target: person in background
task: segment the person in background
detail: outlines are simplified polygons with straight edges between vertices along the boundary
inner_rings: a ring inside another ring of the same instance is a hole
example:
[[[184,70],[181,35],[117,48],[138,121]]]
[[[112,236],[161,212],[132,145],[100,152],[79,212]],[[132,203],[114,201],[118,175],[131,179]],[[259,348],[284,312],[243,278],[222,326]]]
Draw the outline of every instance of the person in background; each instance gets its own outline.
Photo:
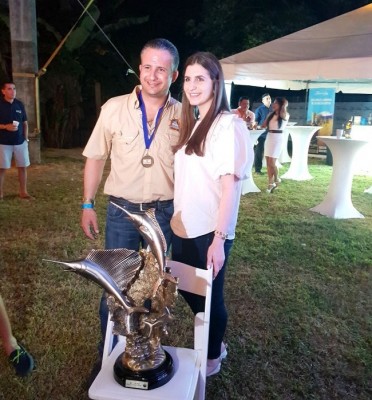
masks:
[[[132,212],[139,212],[154,208],[158,222],[169,246],[171,241],[170,219],[173,213],[174,172],[173,168],[174,160],[173,146],[178,142],[181,104],[172,98],[169,91],[171,85],[178,77],[179,54],[175,46],[166,39],[154,39],[145,44],[141,52],[140,77],[140,85],[135,88],[131,94],[115,97],[107,101],[103,106],[98,120],[83,153],[86,158],[84,174],[84,193],[82,207],[81,226],[86,236],[93,240],[99,233],[97,217],[95,210],[95,198],[103,173],[107,158],[111,157],[111,169],[104,187],[104,192],[109,196],[109,200]],[[137,251],[144,245],[142,237],[135,227],[125,216],[124,212],[109,202],[107,209],[105,236],[105,249],[125,248]],[[99,348],[100,357],[102,355],[108,315],[108,309],[104,293],[100,306],[100,316],[102,339]]]
[[[256,127],[259,129],[261,128],[270,110],[271,100],[270,94],[266,93],[262,95],[262,102],[263,104],[258,107],[255,112]],[[255,149],[254,167],[257,174],[263,174],[261,170],[262,168],[262,163],[264,151],[264,145],[266,138],[267,133],[265,130],[259,137],[256,144]]]
[[[268,133],[265,141],[264,150],[264,154],[266,158],[268,181],[267,193],[272,193],[281,181],[278,175],[278,169],[276,165],[276,162],[282,152],[283,144],[283,133],[287,124],[289,119],[289,115],[287,111],[288,101],[283,97],[276,97],[272,105],[273,110],[267,117],[262,127],[266,129]]]
[[[175,209],[171,224],[174,235],[172,245],[172,259],[202,269],[213,268],[213,279],[207,368],[207,377],[220,372],[221,360],[227,356],[226,346],[223,341],[227,323],[227,313],[224,301],[224,280],[229,253],[233,244],[240,200],[241,186],[245,173],[253,165],[253,153],[247,128],[243,120],[230,112],[224,86],[224,79],[222,69],[218,60],[212,53],[198,52],[186,59],[183,87],[182,108],[182,116],[180,128],[180,139],[175,149]],[[204,299],[194,294],[182,293],[195,314],[204,309]]]
[[[27,168],[30,164],[28,145],[28,127],[26,111],[22,102],[16,98],[16,85],[12,82],[6,82],[0,87],[3,97],[0,101],[0,200],[3,200],[4,194],[3,190],[5,174],[6,170],[11,168],[11,162],[14,154],[15,162],[18,170],[19,190],[19,195],[21,199],[31,200],[34,198],[28,194],[27,187]]]
[[[13,335],[11,326],[5,306],[1,294],[0,297],[0,336],[4,349],[9,361],[14,368],[17,376],[25,377],[31,373],[34,368],[34,360],[32,356],[18,343],[16,339]]]
[[[236,114],[246,122],[248,129],[252,129],[255,123],[255,114],[251,111],[249,110],[250,104],[250,100],[246,97],[243,96],[239,98],[238,107],[237,109],[234,109],[230,111]]]

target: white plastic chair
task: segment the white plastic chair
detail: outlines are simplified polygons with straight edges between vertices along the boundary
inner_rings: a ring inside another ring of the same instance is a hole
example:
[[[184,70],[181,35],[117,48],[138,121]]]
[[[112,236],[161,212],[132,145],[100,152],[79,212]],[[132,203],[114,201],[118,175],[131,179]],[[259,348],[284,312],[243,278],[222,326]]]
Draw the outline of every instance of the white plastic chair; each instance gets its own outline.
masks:
[[[125,345],[125,337],[119,337],[119,342],[111,352],[113,335],[112,330],[113,324],[109,317],[101,370],[94,381],[89,390],[89,398],[96,400],[205,400],[206,373],[208,342],[213,270],[202,270],[176,261],[168,261],[168,265],[171,269],[171,274],[179,279],[179,289],[200,295],[205,297],[205,310],[194,317],[194,349],[166,346],[162,346],[173,358],[175,373],[169,382],[162,386],[151,390],[146,390],[126,388],[116,382],[113,375],[113,366],[118,356],[123,352]]]

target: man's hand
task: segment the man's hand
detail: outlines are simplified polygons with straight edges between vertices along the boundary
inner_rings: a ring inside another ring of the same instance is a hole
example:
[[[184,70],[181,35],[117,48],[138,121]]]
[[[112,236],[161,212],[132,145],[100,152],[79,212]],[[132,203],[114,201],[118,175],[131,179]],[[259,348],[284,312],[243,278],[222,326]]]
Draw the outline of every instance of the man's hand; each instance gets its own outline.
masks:
[[[97,218],[97,216],[95,210],[91,208],[87,209],[83,209],[82,212],[81,222],[81,226],[85,234],[89,239],[94,240],[96,239],[99,233]]]
[[[16,126],[12,123],[8,123],[10,124],[4,124],[5,129],[8,131],[14,132],[18,130],[18,126]]]
[[[81,226],[85,234],[88,238],[92,240],[96,239],[99,232],[96,212],[93,207],[94,205],[94,199],[100,182],[102,178],[103,171],[105,163],[105,160],[99,160],[91,159],[87,158],[84,171],[84,180],[83,207],[85,202],[89,204],[89,208],[82,208]]]

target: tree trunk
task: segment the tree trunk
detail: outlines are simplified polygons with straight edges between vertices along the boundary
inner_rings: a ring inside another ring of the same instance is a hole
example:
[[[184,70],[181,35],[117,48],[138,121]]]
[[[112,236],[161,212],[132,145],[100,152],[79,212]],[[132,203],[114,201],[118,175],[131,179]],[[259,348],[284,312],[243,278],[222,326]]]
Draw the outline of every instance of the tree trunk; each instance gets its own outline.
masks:
[[[12,62],[12,69],[13,79],[17,88],[17,97],[24,103],[28,118],[30,144],[29,149],[31,162],[36,163],[40,163],[40,143],[39,120],[38,112],[39,106],[38,86],[37,77],[38,68],[37,45],[36,10],[35,0],[11,0],[9,3],[10,28],[11,38]]]

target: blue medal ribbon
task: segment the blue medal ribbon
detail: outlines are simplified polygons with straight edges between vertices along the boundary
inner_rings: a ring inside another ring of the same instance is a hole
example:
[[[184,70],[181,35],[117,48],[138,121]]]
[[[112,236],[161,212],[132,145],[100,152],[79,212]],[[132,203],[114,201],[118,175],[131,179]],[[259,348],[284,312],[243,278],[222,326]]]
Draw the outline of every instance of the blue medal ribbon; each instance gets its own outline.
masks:
[[[145,146],[148,151],[153,140],[159,124],[162,114],[164,107],[164,105],[159,109],[156,118],[155,123],[155,127],[152,134],[150,136],[147,121],[147,116],[144,101],[143,103],[142,93],[140,92],[138,96],[141,110],[142,112],[142,120],[144,136]]]

